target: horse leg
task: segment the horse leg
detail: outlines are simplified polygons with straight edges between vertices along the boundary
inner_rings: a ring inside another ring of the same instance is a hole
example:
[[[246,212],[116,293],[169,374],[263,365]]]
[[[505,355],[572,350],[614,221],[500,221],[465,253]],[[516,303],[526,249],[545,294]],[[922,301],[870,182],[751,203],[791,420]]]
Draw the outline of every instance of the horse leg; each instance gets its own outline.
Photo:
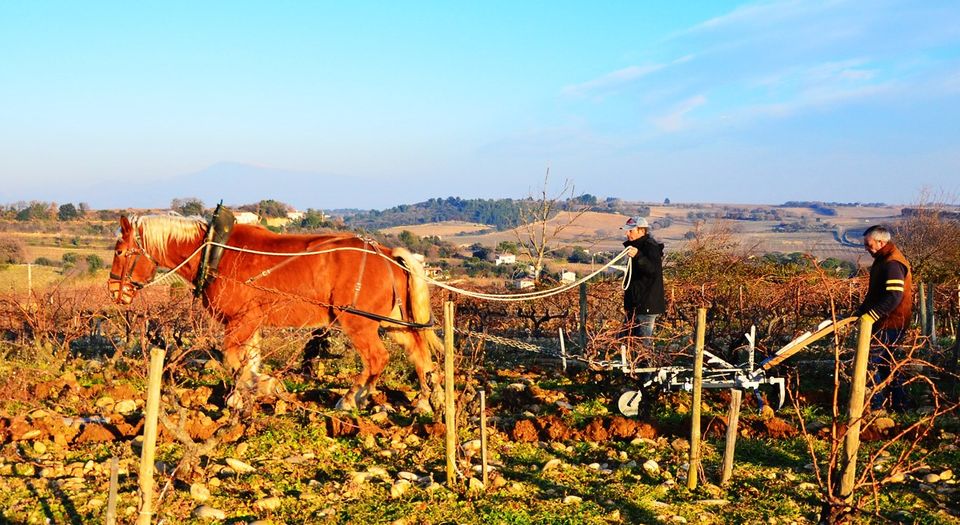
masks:
[[[341,327],[360,356],[363,368],[346,394],[337,404],[337,409],[350,411],[362,407],[372,393],[376,391],[376,383],[386,366],[388,359],[388,354],[377,332],[377,322],[355,316],[340,320]]]
[[[260,329],[228,331],[224,343],[225,348],[224,359],[228,369],[235,379],[236,389],[227,399],[228,406],[238,409],[244,408],[244,393],[252,393],[258,397],[271,397],[284,391],[282,384],[273,377],[259,372],[262,359],[260,354],[261,334]]]
[[[244,393],[252,390],[253,384],[247,357],[248,353],[249,341],[258,337],[259,331],[255,329],[250,329],[238,324],[233,326],[227,326],[224,342],[224,363],[228,372],[235,379],[235,390],[227,397],[227,406],[239,410],[244,409]]]
[[[387,330],[390,337],[399,344],[403,346],[410,361],[414,365],[420,386],[420,392],[414,401],[414,413],[427,414],[441,411],[443,406],[443,391],[439,386],[439,377],[435,370],[431,352],[434,344],[439,345],[439,341],[433,332],[422,332],[418,333],[404,328],[395,328]]]
[[[247,378],[247,382],[258,397],[262,397],[271,398],[283,393],[285,389],[280,381],[275,377],[260,372],[260,368],[262,361],[260,350],[262,340],[261,333],[258,329],[247,345],[247,358],[246,363],[241,372],[241,378]]]

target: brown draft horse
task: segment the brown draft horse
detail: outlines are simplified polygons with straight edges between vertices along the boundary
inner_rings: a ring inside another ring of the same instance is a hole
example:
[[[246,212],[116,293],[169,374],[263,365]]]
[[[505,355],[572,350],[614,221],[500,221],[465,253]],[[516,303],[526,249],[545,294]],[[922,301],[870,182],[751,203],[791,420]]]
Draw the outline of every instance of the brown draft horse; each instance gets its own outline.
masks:
[[[202,303],[225,326],[224,362],[239,384],[260,394],[276,394],[281,388],[276,380],[259,372],[261,326],[308,328],[326,327],[335,322],[352,343],[364,365],[349,391],[338,403],[338,408],[349,410],[362,407],[375,388],[389,357],[377,330],[382,327],[391,338],[403,346],[416,371],[422,389],[414,405],[418,411],[431,411],[431,395],[441,395],[430,352],[443,346],[433,330],[422,326],[431,320],[429,293],[420,263],[404,248],[388,249],[350,234],[314,235],[277,234],[259,226],[235,225],[215,277],[202,291]],[[204,242],[208,224],[197,218],[155,215],[119,219],[121,226],[108,284],[115,302],[128,305],[140,289],[154,278],[158,268],[178,268],[177,273],[192,283],[200,265],[199,249]],[[282,253],[323,252],[315,255],[276,256],[250,252]],[[227,402],[241,407],[240,387]],[[400,320],[406,324],[391,323],[387,319]]]

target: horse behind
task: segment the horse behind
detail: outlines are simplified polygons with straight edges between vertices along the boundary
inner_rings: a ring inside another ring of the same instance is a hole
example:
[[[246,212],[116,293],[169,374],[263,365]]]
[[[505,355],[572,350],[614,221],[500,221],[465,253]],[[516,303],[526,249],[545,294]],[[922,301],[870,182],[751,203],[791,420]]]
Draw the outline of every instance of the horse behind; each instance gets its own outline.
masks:
[[[415,404],[417,411],[432,412],[431,401],[440,406],[435,396],[441,395],[431,353],[442,346],[435,332],[427,326],[431,321],[430,299],[421,264],[405,248],[386,248],[352,234],[311,235],[277,234],[257,225],[235,225],[213,280],[202,289],[202,303],[225,328],[223,347],[224,363],[239,385],[263,395],[279,392],[279,382],[259,372],[261,327],[319,328],[337,324],[362,359],[362,368],[348,392],[338,403],[338,408],[349,410],[363,406],[375,389],[390,357],[377,330],[381,328],[402,347],[415,367],[421,390]],[[139,290],[153,279],[159,267],[172,269],[192,283],[199,269],[201,248],[206,241],[207,225],[201,219],[172,216],[152,215],[120,218],[120,230],[108,284],[115,302],[128,305]],[[235,393],[229,401],[236,406],[243,402]]]

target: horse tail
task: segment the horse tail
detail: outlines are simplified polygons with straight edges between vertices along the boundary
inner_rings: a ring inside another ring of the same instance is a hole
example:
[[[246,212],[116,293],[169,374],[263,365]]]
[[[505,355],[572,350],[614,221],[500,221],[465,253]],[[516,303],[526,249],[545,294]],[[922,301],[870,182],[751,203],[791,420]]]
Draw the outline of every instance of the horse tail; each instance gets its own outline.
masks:
[[[432,321],[432,314],[429,288],[425,279],[426,274],[421,263],[407,249],[397,247],[393,249],[392,254],[408,271],[408,309],[414,323],[427,324]],[[420,336],[424,338],[430,349],[434,350],[442,348],[442,343],[432,328],[420,331]]]
[[[434,328],[424,329],[409,329],[407,333],[411,344],[407,345],[407,353],[417,370],[421,387],[421,393],[415,410],[427,413],[443,411],[443,390],[440,386],[439,375],[435,372],[432,356],[443,354],[443,345]],[[423,266],[407,249],[395,248],[391,253],[407,270],[408,296],[407,301],[409,314],[415,323],[432,324],[433,319],[429,291]]]

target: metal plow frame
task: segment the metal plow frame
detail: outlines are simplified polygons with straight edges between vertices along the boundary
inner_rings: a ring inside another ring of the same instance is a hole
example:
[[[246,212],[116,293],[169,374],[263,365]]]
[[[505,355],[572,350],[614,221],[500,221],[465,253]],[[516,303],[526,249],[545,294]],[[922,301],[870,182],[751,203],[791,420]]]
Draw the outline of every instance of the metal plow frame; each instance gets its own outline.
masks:
[[[785,381],[783,377],[768,376],[769,370],[797,353],[816,341],[855,321],[857,317],[851,317],[835,322],[831,319],[821,322],[815,332],[806,332],[788,343],[754,368],[756,333],[755,325],[745,336],[748,342],[748,361],[740,366],[734,365],[704,350],[705,363],[702,372],[702,387],[706,389],[733,389],[758,391],[761,385],[772,385],[778,388],[778,409],[782,408],[785,398]],[[633,417],[639,414],[645,391],[654,386],[666,391],[693,390],[693,367],[673,366],[650,368],[635,368],[627,362],[625,347],[621,347],[621,363],[609,365],[609,369],[620,369],[623,373],[644,377],[643,381],[638,390],[629,390],[622,393],[617,402],[618,409],[624,416]],[[762,411],[762,398],[758,396],[758,400]]]

